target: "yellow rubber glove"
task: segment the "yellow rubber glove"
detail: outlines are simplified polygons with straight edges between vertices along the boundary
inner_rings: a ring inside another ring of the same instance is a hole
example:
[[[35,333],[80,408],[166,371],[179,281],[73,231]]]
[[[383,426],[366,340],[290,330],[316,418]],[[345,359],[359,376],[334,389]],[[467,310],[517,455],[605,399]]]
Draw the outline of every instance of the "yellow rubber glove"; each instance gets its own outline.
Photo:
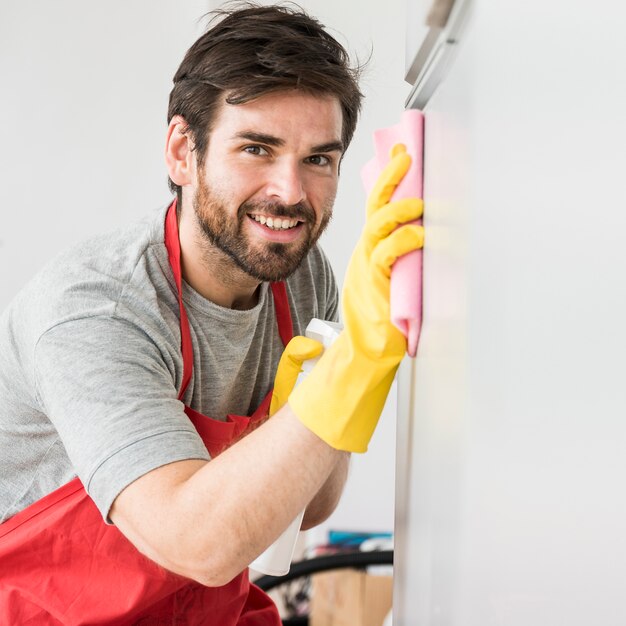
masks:
[[[365,452],[382,410],[397,368],[406,351],[406,339],[391,322],[389,300],[391,267],[397,258],[423,246],[423,227],[419,225],[400,225],[421,218],[424,203],[415,197],[391,202],[394,190],[410,167],[411,159],[401,144],[393,147],[391,160],[381,173],[368,199],[365,228],[351,258],[344,283],[343,298],[344,330],[332,346],[326,350],[309,375],[294,389],[289,398],[290,407],[305,425],[330,445],[338,449],[356,452]]]
[[[319,342],[313,339],[302,336],[295,336],[290,341],[285,348],[278,364],[270,406],[269,415],[272,416],[285,404],[296,383],[299,374],[302,370],[302,366],[303,362],[309,359],[317,357],[323,350],[323,345]]]

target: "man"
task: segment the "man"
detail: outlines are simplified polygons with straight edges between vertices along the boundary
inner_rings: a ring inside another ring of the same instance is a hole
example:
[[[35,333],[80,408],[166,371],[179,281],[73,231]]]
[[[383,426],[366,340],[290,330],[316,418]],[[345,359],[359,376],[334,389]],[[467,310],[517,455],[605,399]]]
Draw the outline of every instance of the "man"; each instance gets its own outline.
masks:
[[[303,529],[323,521],[335,507],[346,477],[349,452],[365,452],[406,343],[389,322],[388,287],[390,266],[397,257],[423,244],[419,226],[397,226],[421,216],[419,200],[389,201],[410,160],[399,146],[368,201],[368,222],[348,270],[343,302],[345,330],[295,391],[271,398],[272,383],[284,346],[314,318],[337,319],[338,300],[331,270],[316,242],[330,219],[341,159],[354,131],[361,97],[344,49],[306,14],[287,8],[247,7],[229,12],[191,47],[176,75],[170,99],[166,160],[175,201],[149,221],[77,247],[50,263],[17,297],[0,320],[0,479],[2,483],[0,518],[0,622],[41,624],[148,623],[280,625],[271,600],[248,582],[246,567],[306,508]],[[313,356],[317,347],[296,341],[284,362]]]

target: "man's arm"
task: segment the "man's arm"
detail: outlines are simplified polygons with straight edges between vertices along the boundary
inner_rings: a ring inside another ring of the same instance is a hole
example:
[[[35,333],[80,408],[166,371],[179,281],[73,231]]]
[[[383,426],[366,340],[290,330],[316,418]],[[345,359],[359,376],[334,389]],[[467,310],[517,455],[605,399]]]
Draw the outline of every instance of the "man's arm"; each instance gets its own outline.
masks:
[[[109,517],[141,552],[167,569],[209,586],[220,586],[230,581],[279,536],[300,511],[312,503],[311,519],[321,518],[336,501],[345,477],[348,455],[329,446],[300,422],[286,404],[274,417],[211,461],[193,460],[172,463],[149,472],[125,488],[115,500]]]
[[[308,505],[306,509],[301,528],[303,531],[314,527],[325,521],[337,507],[347,479],[350,459],[350,453],[346,452],[342,452],[337,461],[327,480]]]

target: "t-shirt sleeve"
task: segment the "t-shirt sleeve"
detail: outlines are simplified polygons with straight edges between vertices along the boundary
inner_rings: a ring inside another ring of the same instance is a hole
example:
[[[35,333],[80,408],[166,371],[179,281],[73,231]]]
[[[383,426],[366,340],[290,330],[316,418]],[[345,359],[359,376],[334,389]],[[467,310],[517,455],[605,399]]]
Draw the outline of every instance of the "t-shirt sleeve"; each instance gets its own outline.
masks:
[[[35,350],[34,371],[38,399],[42,410],[54,425],[78,476],[106,520],[113,501],[126,486],[148,472],[168,463],[189,459],[209,459],[208,452],[184,411],[184,406],[178,399],[173,375],[160,349],[143,330],[125,320],[112,317],[93,317],[63,323],[47,331],[39,340]]]

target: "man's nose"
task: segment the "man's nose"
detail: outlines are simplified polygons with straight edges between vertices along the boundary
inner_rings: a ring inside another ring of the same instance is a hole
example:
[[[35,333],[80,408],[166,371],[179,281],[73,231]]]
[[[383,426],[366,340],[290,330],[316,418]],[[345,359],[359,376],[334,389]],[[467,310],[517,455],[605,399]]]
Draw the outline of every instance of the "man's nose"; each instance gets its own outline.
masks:
[[[306,196],[303,181],[303,173],[299,162],[288,160],[284,160],[283,162],[275,163],[270,173],[269,180],[266,187],[266,191],[268,198],[279,202],[286,205],[295,205],[305,200]]]

